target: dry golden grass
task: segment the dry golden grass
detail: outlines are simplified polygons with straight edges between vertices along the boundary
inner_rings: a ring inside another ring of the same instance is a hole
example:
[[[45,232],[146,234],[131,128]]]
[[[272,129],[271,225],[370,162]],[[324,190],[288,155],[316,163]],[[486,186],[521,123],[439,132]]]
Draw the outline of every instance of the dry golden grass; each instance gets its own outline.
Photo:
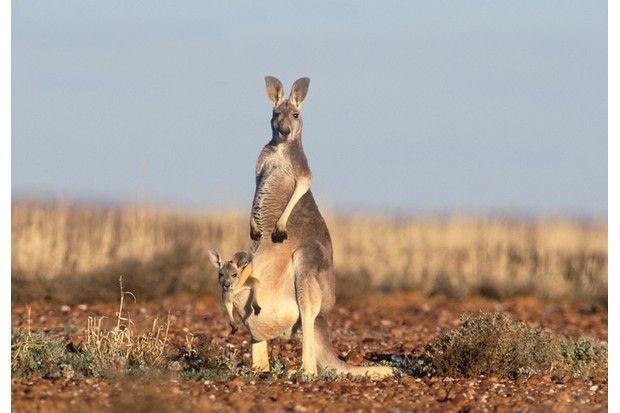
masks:
[[[139,334],[133,322],[124,308],[125,295],[134,296],[130,293],[123,290],[122,277],[119,278],[120,298],[115,327],[111,328],[104,326],[106,317],[88,317],[81,343],[76,346],[71,342],[65,341],[58,337],[40,332],[31,332],[31,312],[28,306],[27,330],[19,329],[13,330],[11,340],[11,372],[23,377],[38,376],[49,378],[63,377],[69,379],[76,376],[93,377],[109,377],[116,374],[123,374],[133,371],[146,371],[165,368],[167,360],[168,337],[170,326],[170,313],[164,325],[160,325],[158,318],[154,318],[150,332]]]
[[[434,218],[402,218],[371,216],[337,216],[328,214],[326,218],[332,235],[339,295],[351,295],[366,290],[419,289],[429,294],[440,293],[458,297],[476,293],[500,297],[511,295],[532,293],[545,298],[585,298],[604,302],[607,296],[607,221],[583,222],[565,219],[517,220],[468,217]],[[102,290],[110,290],[119,273],[124,274],[128,288],[146,298],[186,291],[200,293],[216,290],[215,276],[207,264],[206,251],[214,247],[227,256],[249,245],[248,217],[243,212],[217,213],[184,213],[149,207],[104,207],[20,202],[12,206],[12,250],[13,300],[23,300],[45,296],[67,301],[112,298],[97,295]],[[109,284],[103,289],[95,286],[99,279]],[[75,280],[89,280],[76,289]]]

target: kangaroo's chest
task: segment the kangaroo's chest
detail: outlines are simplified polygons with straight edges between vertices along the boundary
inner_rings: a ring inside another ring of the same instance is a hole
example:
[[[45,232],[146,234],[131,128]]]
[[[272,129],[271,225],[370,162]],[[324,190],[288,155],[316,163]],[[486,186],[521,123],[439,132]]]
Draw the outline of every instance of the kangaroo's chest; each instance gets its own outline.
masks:
[[[291,162],[285,154],[276,151],[264,160],[257,182],[257,186],[253,205],[252,214],[255,221],[263,233],[269,233],[274,227],[277,220],[284,210],[294,189],[295,183],[294,171]]]

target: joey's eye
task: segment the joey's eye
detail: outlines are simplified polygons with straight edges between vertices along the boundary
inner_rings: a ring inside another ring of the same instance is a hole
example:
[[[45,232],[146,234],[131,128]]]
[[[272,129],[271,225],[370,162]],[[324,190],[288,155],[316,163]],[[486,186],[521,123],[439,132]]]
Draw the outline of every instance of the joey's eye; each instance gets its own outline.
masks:
[[[299,119],[299,113],[295,112],[294,114],[293,112],[293,117],[297,119],[298,117]]]
[[[238,274],[236,273],[232,275],[233,278],[237,278],[238,276]]]

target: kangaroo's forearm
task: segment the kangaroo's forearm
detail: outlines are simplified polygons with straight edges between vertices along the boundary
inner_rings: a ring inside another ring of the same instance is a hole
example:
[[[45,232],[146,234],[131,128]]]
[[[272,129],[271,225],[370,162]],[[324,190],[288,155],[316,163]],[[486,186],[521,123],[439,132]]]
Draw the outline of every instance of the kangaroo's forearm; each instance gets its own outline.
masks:
[[[251,276],[247,279],[246,283],[251,290],[252,302],[252,307],[256,315],[260,314],[261,309],[260,304],[259,306],[257,295],[258,297],[258,290],[260,286],[260,281],[256,278]]]
[[[306,192],[310,189],[311,185],[311,176],[302,176],[297,179],[295,185],[293,193],[286,206],[283,212],[277,222],[277,225],[280,227],[285,228],[289,217],[293,209],[297,203]]]
[[[244,285],[254,290],[258,289],[260,285],[260,280],[250,275],[246,280],[244,283]]]
[[[253,300],[256,304],[256,297],[258,293],[258,289],[260,288],[260,281],[256,278],[251,276],[246,280],[246,285],[252,290],[253,296]]]

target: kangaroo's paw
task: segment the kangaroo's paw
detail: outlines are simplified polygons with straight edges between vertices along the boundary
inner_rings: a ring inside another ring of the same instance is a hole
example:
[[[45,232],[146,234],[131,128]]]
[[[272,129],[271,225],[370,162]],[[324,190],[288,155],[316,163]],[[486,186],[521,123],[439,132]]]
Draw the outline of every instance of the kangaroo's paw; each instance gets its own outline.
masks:
[[[261,307],[257,304],[253,306],[254,313],[255,315],[259,315],[261,311]]]
[[[285,228],[281,229],[276,226],[275,230],[272,233],[272,241],[275,243],[280,243],[287,239],[287,232]]]
[[[252,225],[250,225],[250,236],[252,240],[257,241],[262,237],[262,233],[256,226]]]

